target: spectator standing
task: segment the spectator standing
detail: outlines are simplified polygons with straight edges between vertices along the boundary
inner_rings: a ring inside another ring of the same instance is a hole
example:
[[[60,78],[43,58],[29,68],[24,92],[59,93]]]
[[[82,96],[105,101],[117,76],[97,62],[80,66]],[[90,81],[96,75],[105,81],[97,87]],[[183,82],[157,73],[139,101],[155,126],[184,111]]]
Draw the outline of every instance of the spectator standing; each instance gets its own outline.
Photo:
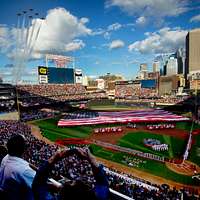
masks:
[[[0,172],[0,187],[4,194],[6,200],[32,200],[33,198],[32,187],[31,189],[32,182],[36,172],[30,167],[28,162],[21,158],[25,150],[25,140],[23,136],[21,135],[14,135],[8,140],[7,145],[8,153],[3,159],[1,163]]]
[[[0,164],[2,160],[7,154],[7,149],[4,145],[0,145]]]
[[[76,154],[80,156],[81,158],[85,159],[89,160],[88,161],[91,165],[96,182],[93,190],[86,185],[81,179],[74,181],[67,182],[63,185],[64,186],[59,188],[60,192],[59,199],[64,200],[77,200],[81,199],[94,200],[106,200],[108,199],[109,191],[109,187],[108,182],[102,167],[97,165],[97,164],[94,158],[90,153],[85,150],[81,149],[72,149],[68,150],[64,150],[60,152],[58,152],[45,162],[44,163],[38,170],[33,182],[33,189],[35,200],[45,200],[49,199],[53,200],[57,199],[52,195],[51,195],[49,191],[47,182],[48,182],[49,175],[52,169],[54,164],[59,161],[68,156],[72,154]]]

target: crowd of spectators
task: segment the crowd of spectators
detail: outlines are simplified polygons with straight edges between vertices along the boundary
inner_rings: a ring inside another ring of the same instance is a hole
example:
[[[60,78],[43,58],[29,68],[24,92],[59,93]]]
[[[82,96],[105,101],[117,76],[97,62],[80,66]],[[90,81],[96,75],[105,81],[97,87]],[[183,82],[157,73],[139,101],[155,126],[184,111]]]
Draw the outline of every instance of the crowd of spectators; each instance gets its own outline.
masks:
[[[28,94],[26,97],[20,97],[19,100],[21,106],[26,107],[41,105],[52,105],[56,103],[62,102],[77,101],[92,99],[102,99],[107,98],[107,97],[105,92],[97,92],[91,93],[85,92],[87,93],[77,94],[64,94],[48,96],[45,97],[41,95],[42,96],[30,96],[29,98]]]
[[[155,89],[147,88],[142,88],[137,86],[131,85],[116,85],[115,90],[115,97],[118,98],[137,99],[141,99],[139,98],[145,99],[157,97],[157,93]]]
[[[178,104],[190,98],[190,96],[180,96],[170,95],[166,95],[168,96],[163,96],[156,101],[156,103],[161,103],[174,104]]]
[[[41,140],[37,139],[31,134],[31,130],[29,126],[21,122],[15,121],[0,121],[0,145],[5,145],[9,137],[17,133],[25,136],[27,145],[25,153],[23,154],[23,158],[33,165],[37,167],[45,160],[48,160],[51,156],[55,154],[60,147],[54,144],[48,144]],[[130,179],[127,179],[127,175],[122,177],[120,173],[114,173],[110,170],[107,170],[107,173],[111,188],[136,199],[173,199],[181,199],[181,194],[187,195],[187,193],[184,189],[183,192],[173,189],[174,190],[167,189],[169,190],[164,191],[159,188],[159,190],[154,190],[147,187],[143,187],[145,184],[139,185],[130,181]],[[72,180],[78,180],[81,176],[81,180],[86,182],[92,186],[94,185],[94,179],[91,167],[87,160],[84,160],[73,154],[66,158],[56,164],[52,171],[51,175],[55,180],[59,180],[64,177],[66,177]],[[149,183],[149,187],[152,185]],[[131,178],[132,181],[135,180]]]
[[[44,96],[48,97],[49,96],[69,94],[79,94],[84,93],[86,92],[84,86],[83,86],[79,84],[40,84],[38,85],[23,85],[17,86],[17,89],[19,92],[20,97],[27,97],[27,95],[30,96]]]
[[[158,200],[162,199],[163,200],[179,200],[183,199],[192,200],[198,200],[200,197],[196,194],[198,194],[198,192],[194,190],[189,190],[185,188],[179,190],[174,187],[172,189],[166,184],[159,185],[155,184],[152,184],[151,182],[143,180],[143,179],[136,178],[128,174],[125,174],[116,170],[112,169],[113,170],[107,170],[107,173],[111,188],[136,200]]]
[[[156,89],[146,88],[137,87],[132,85],[116,85],[115,90],[115,97],[118,99],[132,100],[136,102],[149,102],[159,104],[177,104],[182,102],[189,98],[189,96],[181,96],[171,95],[161,96],[157,93]]]
[[[158,95],[156,89],[146,88],[141,88],[140,92],[139,96],[140,94],[140,98],[149,99],[149,98],[152,99],[156,99]]]
[[[0,100],[0,113],[4,113],[16,111],[16,105],[15,101],[11,99],[7,99],[7,101],[5,98],[4,100]]]
[[[16,121],[0,121],[0,128],[1,126],[0,133],[0,145],[5,145],[7,141],[11,136],[16,134],[17,133],[25,136],[25,137],[27,141],[27,149],[24,155],[24,157],[27,161],[36,166],[38,166],[44,159],[48,159],[48,157],[52,155],[59,148],[55,145],[51,145],[47,144],[42,141],[37,139],[31,134],[31,128],[24,123],[23,123]]]
[[[27,143],[27,148],[23,156],[23,158],[29,162],[31,164],[37,167],[45,160],[46,160],[56,152],[59,148],[59,146],[55,145],[46,144],[46,143],[36,138],[31,134],[31,130],[30,127],[23,123],[10,121],[0,121],[0,145],[5,145],[9,137],[17,133],[25,136]],[[90,167],[86,161],[78,159],[79,158],[75,155],[71,155],[69,158],[64,160],[56,165],[55,169],[52,170],[52,177],[56,179],[57,180],[61,178],[61,176],[67,177],[72,179],[76,179],[78,177],[82,177],[83,180],[87,180],[90,183],[92,183],[93,179]],[[67,166],[67,168],[65,167],[63,166]]]
[[[18,96],[20,104],[25,107],[33,106],[42,104],[43,105],[47,105],[52,104],[56,102],[62,102],[75,100],[98,99],[107,98],[107,94],[103,91],[99,91],[89,92],[86,91],[85,87],[79,84],[41,84],[39,85],[23,85],[17,86]]]
[[[125,98],[138,96],[140,92],[140,88],[138,87],[133,86],[135,85],[116,85],[115,88],[115,97],[118,98]]]
[[[18,101],[21,106],[26,107],[42,105],[52,105],[56,103],[64,102],[85,100],[92,99],[103,99],[108,97],[105,91],[87,91],[85,87],[79,84],[41,84],[37,85],[17,85],[17,93]],[[145,102],[149,103],[158,104],[176,104],[186,100],[188,96],[183,97],[174,95],[160,96],[157,93],[155,89],[146,88],[142,88],[138,86],[130,85],[116,85],[115,90],[115,98],[123,100],[130,100],[134,102],[141,103]],[[10,112],[17,109],[17,106],[14,100],[2,99],[0,103],[0,112]],[[14,99],[14,96],[11,97]]]
[[[42,110],[34,109],[36,110],[32,110],[24,111],[20,112],[20,120],[23,122],[35,120],[47,118],[52,118],[54,116],[54,112],[50,111]]]

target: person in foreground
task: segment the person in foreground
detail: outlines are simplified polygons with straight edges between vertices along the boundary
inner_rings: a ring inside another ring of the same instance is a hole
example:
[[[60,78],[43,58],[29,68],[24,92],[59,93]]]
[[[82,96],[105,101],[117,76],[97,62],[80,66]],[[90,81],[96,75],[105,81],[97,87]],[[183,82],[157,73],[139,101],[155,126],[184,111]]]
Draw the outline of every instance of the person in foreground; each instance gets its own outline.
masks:
[[[4,145],[0,145],[0,164],[2,160],[5,156],[6,156],[8,152],[7,153],[7,149]]]
[[[65,150],[58,152],[42,165],[37,172],[32,185],[33,190],[34,194],[35,200],[53,200],[57,199],[64,200],[71,200],[69,199],[78,200],[84,199],[91,200],[107,200],[109,195],[109,187],[107,179],[104,171],[101,165],[99,167],[94,158],[89,151],[90,150],[85,150],[78,148],[80,149],[71,149]],[[82,158],[83,159],[87,159],[88,161],[91,165],[95,180],[95,186],[92,190],[85,184],[81,181],[72,181],[64,183],[63,185],[59,187],[59,194],[57,198],[54,197],[49,191],[48,182],[49,174],[54,164],[60,160],[72,154],[76,154]]]
[[[31,200],[35,198],[33,198],[32,187],[32,182],[36,173],[29,165],[29,163],[23,159],[22,160],[22,156],[25,150],[25,140],[23,136],[21,135],[14,135],[8,140],[7,145],[8,154],[4,157],[1,163],[0,172],[0,188],[4,197],[4,199],[9,200]]]

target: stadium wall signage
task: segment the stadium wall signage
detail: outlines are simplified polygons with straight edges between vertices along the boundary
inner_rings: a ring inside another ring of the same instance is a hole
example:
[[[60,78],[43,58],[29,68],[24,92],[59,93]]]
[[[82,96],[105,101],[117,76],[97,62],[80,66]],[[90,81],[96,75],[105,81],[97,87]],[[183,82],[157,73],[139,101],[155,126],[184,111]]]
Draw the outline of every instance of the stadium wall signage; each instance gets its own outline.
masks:
[[[38,73],[39,83],[42,84],[48,83],[48,68],[43,66],[38,66]]]

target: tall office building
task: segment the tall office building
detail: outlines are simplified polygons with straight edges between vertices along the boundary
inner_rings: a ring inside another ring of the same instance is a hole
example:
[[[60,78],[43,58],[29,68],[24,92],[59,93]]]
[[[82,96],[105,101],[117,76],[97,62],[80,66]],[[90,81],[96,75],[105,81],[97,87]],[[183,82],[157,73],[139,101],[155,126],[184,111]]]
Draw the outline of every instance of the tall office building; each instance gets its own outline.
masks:
[[[153,64],[153,70],[154,74],[155,72],[159,72],[160,70],[160,62],[158,61],[154,61]]]
[[[165,64],[165,66],[164,64],[161,72],[160,70],[160,74],[163,76],[166,76],[167,72],[167,64]]]
[[[148,74],[147,65],[146,63],[142,63],[141,65],[140,63],[139,77],[139,79],[143,79],[147,78]]]
[[[186,39],[186,55],[185,72],[187,74],[192,74],[199,73],[200,71],[200,29],[194,29],[187,34]]]
[[[173,57],[170,57],[167,62],[166,70],[166,74],[167,76],[176,75],[178,72],[178,66],[177,59]]]
[[[185,50],[183,48],[179,48],[176,53],[176,56],[178,64],[178,74],[185,74]]]
[[[142,63],[141,65],[140,63],[140,71],[147,71],[147,64],[146,63]]]
[[[156,56],[154,60],[159,62],[160,66],[159,68],[160,68],[159,72],[161,76],[165,76],[166,74],[166,67],[167,61],[171,55],[171,53],[164,53],[166,54],[161,54],[158,56]]]

